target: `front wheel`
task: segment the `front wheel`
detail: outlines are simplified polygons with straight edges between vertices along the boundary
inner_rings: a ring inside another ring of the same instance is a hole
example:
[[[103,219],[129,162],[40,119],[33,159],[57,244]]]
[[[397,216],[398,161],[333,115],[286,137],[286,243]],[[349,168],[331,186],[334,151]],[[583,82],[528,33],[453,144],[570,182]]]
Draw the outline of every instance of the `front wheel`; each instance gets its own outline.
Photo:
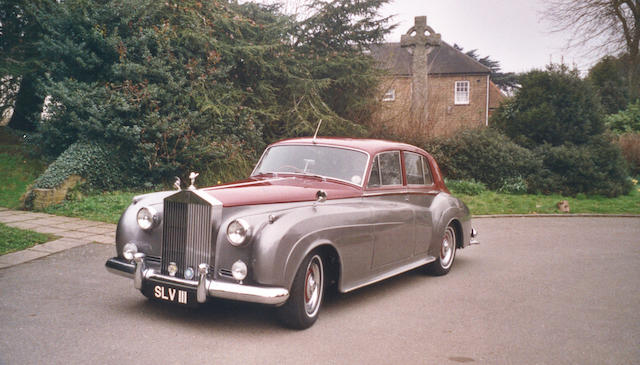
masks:
[[[437,276],[441,276],[447,274],[450,270],[454,262],[456,250],[456,231],[452,224],[449,224],[445,230],[441,243],[438,259],[427,266],[427,269],[430,274]]]
[[[278,308],[278,315],[281,321],[288,327],[296,329],[306,329],[313,325],[317,319],[323,297],[325,279],[323,261],[322,256],[318,253],[311,253],[303,261],[297,272],[293,283],[288,301],[282,306]]]

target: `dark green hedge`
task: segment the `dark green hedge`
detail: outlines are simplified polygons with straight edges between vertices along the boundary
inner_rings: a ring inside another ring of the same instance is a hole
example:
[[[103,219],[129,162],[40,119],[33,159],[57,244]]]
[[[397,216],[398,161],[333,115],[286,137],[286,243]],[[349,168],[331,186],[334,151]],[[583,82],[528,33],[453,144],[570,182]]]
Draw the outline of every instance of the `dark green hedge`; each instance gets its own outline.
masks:
[[[35,182],[34,188],[54,188],[58,186],[71,175],[79,175],[84,179],[89,187],[98,189],[113,190],[120,189],[124,187],[139,185],[139,181],[134,181],[129,178],[125,161],[107,146],[95,144],[81,143],[74,143],[57,158]]]
[[[438,139],[425,143],[423,147],[435,157],[445,176],[450,179],[457,180],[475,180],[483,183],[489,188],[495,190],[502,188],[505,184],[515,180],[525,178],[541,168],[540,162],[531,151],[514,143],[507,137],[496,130],[489,128],[466,130],[446,139]]]
[[[543,168],[528,179],[529,191],[549,193],[555,192],[571,196],[581,193],[600,195],[611,197],[629,193],[632,186],[628,178],[628,170],[618,147],[602,137],[598,137],[587,144],[577,146],[572,144],[566,144],[555,147],[546,144],[536,149],[535,153],[542,162]]]
[[[534,193],[574,195],[580,193],[609,196],[616,196],[628,193],[631,188],[626,164],[618,146],[612,143],[603,135],[591,138],[588,144],[576,145],[569,143],[559,146],[543,145],[531,150],[517,145],[496,129],[486,128],[482,129],[462,131],[449,138],[432,140],[421,145],[435,157],[445,177],[452,180],[468,180],[483,183],[490,189],[508,193],[519,193],[530,192]]]

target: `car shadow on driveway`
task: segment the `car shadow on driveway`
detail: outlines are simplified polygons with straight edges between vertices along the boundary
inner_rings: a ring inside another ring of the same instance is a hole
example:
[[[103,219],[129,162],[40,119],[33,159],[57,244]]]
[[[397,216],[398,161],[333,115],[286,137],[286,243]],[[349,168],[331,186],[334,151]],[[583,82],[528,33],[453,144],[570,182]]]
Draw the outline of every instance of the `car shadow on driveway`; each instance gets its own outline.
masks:
[[[210,298],[205,304],[201,304],[196,307],[187,307],[146,298],[138,293],[138,299],[120,302],[115,310],[127,316],[142,316],[147,320],[154,323],[169,323],[174,326],[195,328],[200,327],[209,329],[214,328],[221,331],[244,332],[251,332],[261,328],[270,328],[275,324],[277,324],[273,308],[257,304]]]
[[[236,334],[251,333],[262,330],[272,330],[279,327],[276,308],[264,305],[213,298],[209,298],[207,302],[194,308],[177,305],[146,298],[136,291],[126,300],[115,303],[116,308],[111,308],[126,317],[135,317],[143,322],[172,324],[170,326],[198,328],[209,330],[214,328],[218,331],[229,331]],[[371,285],[346,293],[339,293],[335,286],[329,287],[325,294],[322,312],[319,321],[333,317],[347,318],[351,315],[361,315],[363,306],[374,308],[379,305],[385,305],[385,300],[410,296],[421,296],[442,291],[448,280],[453,280],[456,275],[468,275],[468,270],[473,264],[472,260],[461,257],[456,259],[453,270],[447,275],[442,277],[436,277],[426,274],[424,267],[418,268]]]
[[[439,277],[433,276],[428,274],[425,267],[420,267],[384,280],[347,293],[339,293],[334,286],[326,293],[324,306],[324,310],[333,312],[348,311],[352,310],[357,311],[363,305],[369,302],[376,302],[391,297],[405,295],[415,291],[418,291],[427,296],[430,290],[436,291],[438,290],[442,291],[442,287],[446,285],[447,281],[460,275],[468,275],[468,272],[474,264],[473,260],[462,257],[456,257],[455,262],[449,274]]]

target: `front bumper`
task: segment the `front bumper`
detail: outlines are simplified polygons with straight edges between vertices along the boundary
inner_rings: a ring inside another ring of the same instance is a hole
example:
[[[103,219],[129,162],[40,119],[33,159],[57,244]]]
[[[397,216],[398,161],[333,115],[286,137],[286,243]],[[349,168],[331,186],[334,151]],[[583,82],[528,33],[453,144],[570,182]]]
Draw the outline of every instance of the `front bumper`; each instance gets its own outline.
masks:
[[[188,288],[196,291],[196,295],[198,303],[204,303],[208,297],[213,297],[250,302],[271,305],[281,305],[285,303],[290,295],[288,289],[277,287],[259,287],[213,280],[207,277],[208,273],[205,267],[199,268],[198,276],[198,280],[189,280],[163,275],[154,269],[146,266],[144,254],[137,253],[133,264],[121,258],[115,257],[108,260],[105,265],[107,270],[115,274],[134,279],[134,288],[142,290],[144,283],[148,282],[170,284]]]

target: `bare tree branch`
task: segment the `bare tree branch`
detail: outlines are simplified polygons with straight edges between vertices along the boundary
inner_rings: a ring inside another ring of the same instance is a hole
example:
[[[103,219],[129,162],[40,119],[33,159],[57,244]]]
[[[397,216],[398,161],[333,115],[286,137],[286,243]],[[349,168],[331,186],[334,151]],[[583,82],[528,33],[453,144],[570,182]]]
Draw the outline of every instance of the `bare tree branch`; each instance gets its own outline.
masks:
[[[570,32],[571,37],[567,45],[568,48],[586,48],[590,53],[602,56],[609,55],[624,56],[627,62],[629,89],[632,98],[640,97],[640,0],[550,0],[542,16],[553,24],[552,32]]]

